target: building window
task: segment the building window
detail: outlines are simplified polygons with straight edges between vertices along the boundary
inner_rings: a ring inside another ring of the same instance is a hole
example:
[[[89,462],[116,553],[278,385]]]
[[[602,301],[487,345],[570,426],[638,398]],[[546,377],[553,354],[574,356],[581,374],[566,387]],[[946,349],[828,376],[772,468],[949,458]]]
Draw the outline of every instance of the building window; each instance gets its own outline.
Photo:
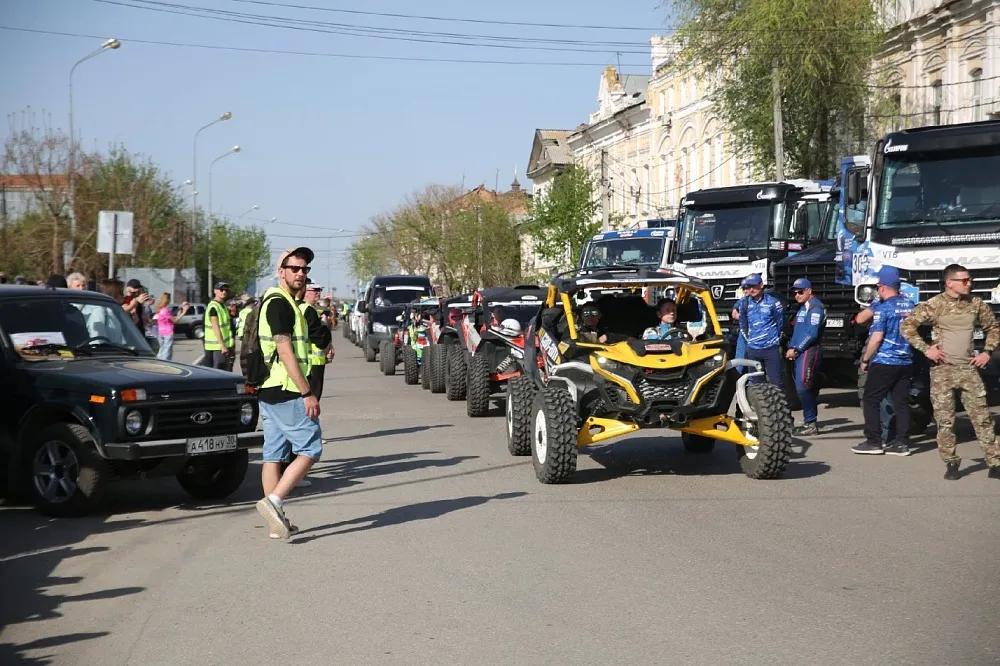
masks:
[[[943,91],[943,85],[940,79],[931,84],[931,125],[940,125],[942,121]]]
[[[980,67],[971,72],[972,90],[972,121],[977,122],[983,120],[983,71]]]
[[[660,115],[664,115],[667,111],[666,106],[666,95],[664,91],[659,92],[659,102],[660,112],[659,110]]]

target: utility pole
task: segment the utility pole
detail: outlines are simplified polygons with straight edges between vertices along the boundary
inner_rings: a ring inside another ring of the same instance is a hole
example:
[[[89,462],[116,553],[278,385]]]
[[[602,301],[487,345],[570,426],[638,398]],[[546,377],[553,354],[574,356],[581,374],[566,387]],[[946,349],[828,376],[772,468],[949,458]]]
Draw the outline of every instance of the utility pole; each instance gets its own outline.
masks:
[[[610,195],[608,191],[608,184],[606,164],[606,149],[601,149],[601,185],[602,231],[608,231],[609,217]]]
[[[780,182],[784,180],[783,152],[783,126],[781,96],[781,85],[779,77],[780,72],[777,59],[772,61],[772,89],[774,121],[775,159],[775,180]]]

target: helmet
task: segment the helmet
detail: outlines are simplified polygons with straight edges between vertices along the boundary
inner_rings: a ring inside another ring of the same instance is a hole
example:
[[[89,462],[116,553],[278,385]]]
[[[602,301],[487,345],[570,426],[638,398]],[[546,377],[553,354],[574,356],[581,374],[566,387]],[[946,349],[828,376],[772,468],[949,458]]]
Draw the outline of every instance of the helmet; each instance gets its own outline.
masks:
[[[513,337],[519,336],[521,333],[521,326],[519,321],[513,318],[509,318],[501,321],[499,328],[500,333],[506,336]]]

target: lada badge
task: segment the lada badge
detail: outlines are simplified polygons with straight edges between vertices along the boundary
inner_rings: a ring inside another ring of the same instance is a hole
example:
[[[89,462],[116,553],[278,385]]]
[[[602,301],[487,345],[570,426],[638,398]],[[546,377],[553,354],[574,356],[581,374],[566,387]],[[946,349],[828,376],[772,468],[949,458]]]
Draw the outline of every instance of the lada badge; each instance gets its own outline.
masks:
[[[199,425],[206,425],[212,421],[213,417],[211,413],[206,411],[196,413],[191,416],[191,420],[195,423]]]

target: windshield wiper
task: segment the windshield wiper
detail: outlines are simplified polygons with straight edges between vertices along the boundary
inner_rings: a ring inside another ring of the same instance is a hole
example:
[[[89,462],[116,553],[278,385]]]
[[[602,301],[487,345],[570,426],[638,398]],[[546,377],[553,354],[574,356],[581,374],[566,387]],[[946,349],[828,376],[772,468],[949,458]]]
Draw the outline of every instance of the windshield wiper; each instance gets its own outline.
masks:
[[[92,343],[84,343],[71,348],[70,349],[75,352],[85,352],[89,355],[93,355],[93,350],[102,349],[107,350],[120,351],[133,356],[138,356],[139,352],[132,348],[117,344],[108,342],[96,342]]]

